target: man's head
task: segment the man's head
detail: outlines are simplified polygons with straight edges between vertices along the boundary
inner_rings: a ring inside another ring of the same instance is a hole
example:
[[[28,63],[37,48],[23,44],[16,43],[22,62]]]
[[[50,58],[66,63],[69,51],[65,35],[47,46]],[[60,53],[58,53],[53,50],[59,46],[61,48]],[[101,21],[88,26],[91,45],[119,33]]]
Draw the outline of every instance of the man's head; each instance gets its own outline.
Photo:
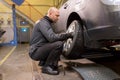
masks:
[[[48,11],[47,16],[51,19],[53,20],[51,21],[57,22],[57,21],[59,18],[59,10],[57,8],[53,7],[51,7]]]

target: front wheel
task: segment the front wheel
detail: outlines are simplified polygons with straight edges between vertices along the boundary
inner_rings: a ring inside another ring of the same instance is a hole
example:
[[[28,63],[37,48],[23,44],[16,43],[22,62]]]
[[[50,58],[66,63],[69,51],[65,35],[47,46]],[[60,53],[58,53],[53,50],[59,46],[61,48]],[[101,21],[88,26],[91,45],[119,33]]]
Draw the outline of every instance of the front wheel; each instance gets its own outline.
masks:
[[[63,51],[64,52],[63,55],[67,58],[72,59],[76,59],[80,58],[82,53],[83,53],[84,49],[84,44],[83,33],[83,29],[80,23],[80,21],[76,20],[72,21],[71,23],[68,27],[67,32],[70,33],[68,32],[73,32],[76,34],[72,37],[74,38],[70,38],[66,40],[64,44]]]

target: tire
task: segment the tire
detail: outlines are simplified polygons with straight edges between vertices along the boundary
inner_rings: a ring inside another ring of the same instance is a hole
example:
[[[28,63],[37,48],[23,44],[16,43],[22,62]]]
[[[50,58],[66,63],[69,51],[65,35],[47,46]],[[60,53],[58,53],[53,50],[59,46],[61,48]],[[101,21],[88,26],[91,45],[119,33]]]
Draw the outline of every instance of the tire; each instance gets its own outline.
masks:
[[[84,51],[84,44],[83,33],[83,29],[80,23],[81,22],[77,20],[73,20],[75,21],[72,21],[70,25],[68,26],[67,30],[68,34],[70,32],[74,32],[74,34],[73,38],[70,38],[66,40],[64,44],[63,51],[64,53],[62,54],[66,57],[64,58],[72,59],[76,59],[81,58],[81,55]]]

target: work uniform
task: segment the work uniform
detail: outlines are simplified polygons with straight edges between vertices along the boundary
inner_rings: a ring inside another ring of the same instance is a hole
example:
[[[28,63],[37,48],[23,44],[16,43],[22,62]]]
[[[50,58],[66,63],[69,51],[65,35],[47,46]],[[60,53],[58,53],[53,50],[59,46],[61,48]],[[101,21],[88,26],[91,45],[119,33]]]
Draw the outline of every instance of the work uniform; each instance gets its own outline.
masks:
[[[52,26],[53,22],[49,17],[45,16],[35,24],[31,38],[30,43],[30,50],[29,54],[32,59],[35,60],[39,61],[43,61],[45,62],[44,66],[57,66],[58,62],[60,58],[61,52],[62,54],[63,44],[63,40],[65,40],[73,36],[69,33],[65,33],[57,34],[53,31]]]

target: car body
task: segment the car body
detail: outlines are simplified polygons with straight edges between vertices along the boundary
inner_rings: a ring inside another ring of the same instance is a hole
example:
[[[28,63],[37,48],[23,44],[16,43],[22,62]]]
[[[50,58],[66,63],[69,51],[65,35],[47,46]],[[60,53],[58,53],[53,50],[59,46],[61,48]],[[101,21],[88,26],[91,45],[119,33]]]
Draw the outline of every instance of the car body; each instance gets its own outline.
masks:
[[[120,37],[120,0],[68,0],[60,7],[59,12],[60,10],[60,17],[56,25],[55,31],[59,33],[60,32],[65,32],[65,31],[69,32],[73,31],[75,34],[73,38],[72,39],[68,39],[64,45],[64,55],[68,58],[80,58],[81,56],[82,55],[86,53],[85,51],[88,51],[88,53],[90,49],[107,52],[110,52],[119,51]],[[104,52],[100,52],[102,53]],[[90,55],[92,55],[91,53]]]

